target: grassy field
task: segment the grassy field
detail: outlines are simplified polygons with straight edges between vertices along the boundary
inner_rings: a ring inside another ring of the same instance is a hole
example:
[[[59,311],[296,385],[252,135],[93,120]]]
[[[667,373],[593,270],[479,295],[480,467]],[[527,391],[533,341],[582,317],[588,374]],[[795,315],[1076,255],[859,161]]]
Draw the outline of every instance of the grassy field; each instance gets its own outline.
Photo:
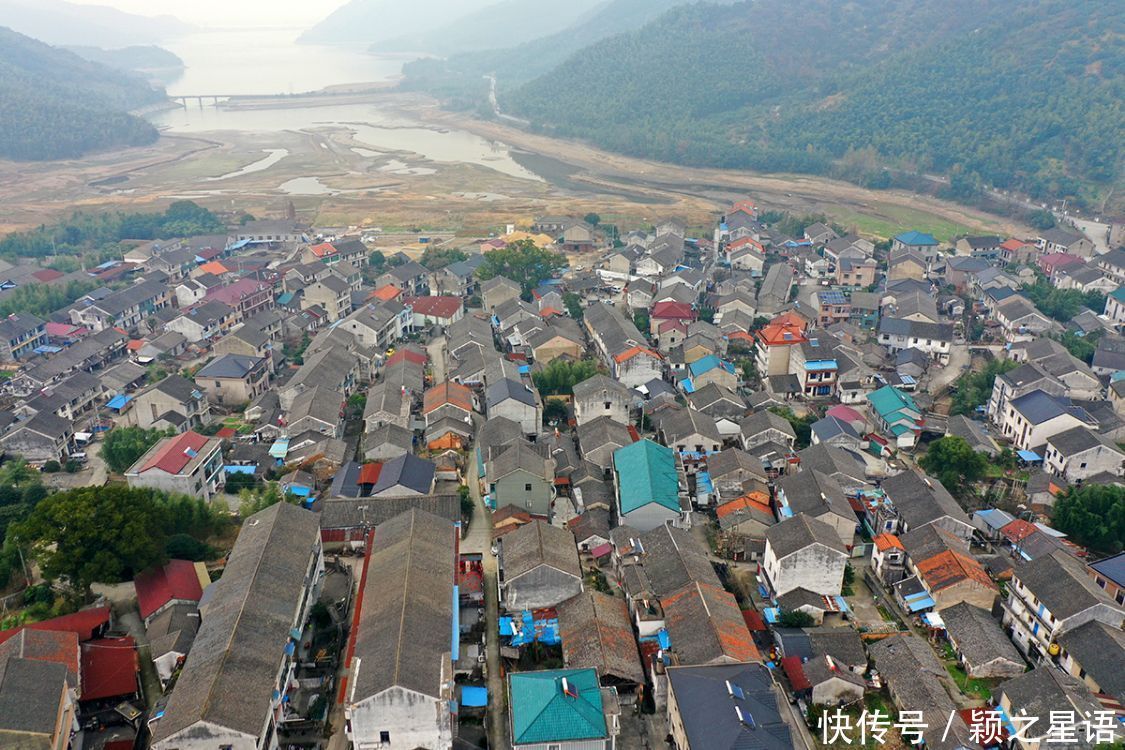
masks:
[[[826,208],[826,213],[837,222],[853,228],[860,234],[877,236],[885,239],[890,238],[908,229],[914,229],[932,234],[939,241],[948,242],[955,237],[981,231],[981,227],[961,224],[926,211],[889,205],[874,208],[878,215],[859,212],[847,206],[834,206]]]

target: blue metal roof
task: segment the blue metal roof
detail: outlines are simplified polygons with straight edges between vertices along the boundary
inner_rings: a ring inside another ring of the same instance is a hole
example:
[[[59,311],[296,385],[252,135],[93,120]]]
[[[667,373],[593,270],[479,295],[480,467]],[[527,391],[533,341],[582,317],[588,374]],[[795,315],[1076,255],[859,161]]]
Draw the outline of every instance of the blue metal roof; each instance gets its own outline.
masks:
[[[1029,450],[1020,450],[1018,453],[1019,458],[1025,461],[1034,462],[1042,461],[1042,459],[1036,452]]]

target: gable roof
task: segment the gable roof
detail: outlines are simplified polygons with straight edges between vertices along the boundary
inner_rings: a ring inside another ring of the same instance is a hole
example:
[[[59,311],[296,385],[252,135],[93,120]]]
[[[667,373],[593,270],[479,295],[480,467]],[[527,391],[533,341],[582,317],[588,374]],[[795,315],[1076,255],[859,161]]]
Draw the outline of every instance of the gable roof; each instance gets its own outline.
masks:
[[[947,550],[924,560],[914,562],[919,578],[924,581],[931,592],[936,592],[965,581],[971,581],[990,589],[996,589],[984,568],[973,558],[952,550]]]
[[[678,476],[673,453],[671,449],[646,439],[621,448],[614,452],[614,466],[617,474],[621,513],[625,514],[654,503],[676,512],[680,511]]]
[[[1017,565],[1013,573],[1047,608],[1056,619],[1065,619],[1096,605],[1102,604],[1116,609],[1120,609],[1083,569],[1082,564],[1066,551],[1056,550],[1051,553]]]
[[[272,695],[292,623],[301,604],[314,550],[318,550],[320,533],[317,515],[287,503],[279,503],[249,517],[242,527],[222,577],[206,607],[196,639],[160,721],[154,726],[152,742],[161,742],[197,724],[208,724],[257,737],[273,700]]]
[[[718,664],[702,666],[672,666],[667,671],[670,690],[674,695],[689,746],[713,750],[791,750],[794,744],[789,726],[781,717],[777,696],[769,670],[763,664]],[[742,719],[752,718],[752,726]]]
[[[502,555],[502,560],[505,580],[509,582],[521,575],[543,565],[581,579],[581,571],[574,534],[568,529],[552,526],[537,519],[504,536]]]
[[[202,596],[203,588],[195,562],[174,559],[168,561],[164,566],[151,568],[137,575],[133,582],[137,596],[139,609],[142,619],[146,619],[170,601],[179,600],[198,602]]]
[[[910,230],[894,237],[895,240],[907,246],[936,246],[940,243],[930,234],[914,230]]]
[[[997,621],[986,611],[966,602],[961,602],[940,611],[950,638],[954,640],[958,649],[970,666],[979,666],[1002,657],[1017,664],[1022,664],[1022,658]]]
[[[469,412],[473,412],[472,393],[468,387],[452,381],[444,381],[425,391],[423,402],[423,414],[428,414],[443,405],[450,404]]]
[[[1091,620],[1058,636],[1058,641],[1066,650],[1094,680],[1102,690],[1120,701],[1125,700],[1125,631],[1097,620]]]
[[[906,522],[910,529],[918,528],[946,516],[966,524],[970,522],[956,501],[942,485],[935,480],[925,478],[917,472],[909,470],[883,480],[881,486],[897,512]]]
[[[568,668],[595,668],[603,678],[607,676],[639,683],[644,683],[644,672],[639,658],[626,600],[596,591],[586,591],[558,605],[557,607],[564,662]]]
[[[768,543],[778,560],[788,556],[813,544],[819,544],[846,556],[847,552],[834,528],[826,523],[803,513],[799,513],[769,528],[765,534]]]
[[[760,656],[734,596],[721,587],[697,581],[661,599],[666,628],[672,648],[681,664],[702,664],[722,659],[739,662],[758,661]]]
[[[451,521],[415,508],[388,520],[376,527],[362,577],[363,587],[358,598],[349,698],[353,705],[393,687],[399,687],[439,699],[443,694],[443,682],[448,676],[442,663],[452,649],[451,636],[455,559],[454,527]]]
[[[139,461],[140,467],[136,469],[136,473],[143,473],[152,469],[157,469],[173,475],[180,473],[199,456],[208,454],[222,442],[216,438],[209,438],[189,430],[179,435],[162,440]]]
[[[379,474],[378,480],[372,488],[372,495],[376,495],[395,487],[401,487],[409,489],[421,494],[428,494],[433,486],[434,477],[436,472],[434,463],[411,454],[405,454],[384,463]]]

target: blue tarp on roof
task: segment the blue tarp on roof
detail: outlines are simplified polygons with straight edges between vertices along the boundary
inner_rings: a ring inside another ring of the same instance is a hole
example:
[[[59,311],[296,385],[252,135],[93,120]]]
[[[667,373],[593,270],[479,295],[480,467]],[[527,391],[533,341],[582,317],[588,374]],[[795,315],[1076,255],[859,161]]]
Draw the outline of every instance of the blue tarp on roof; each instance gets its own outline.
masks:
[[[294,484],[287,487],[287,492],[288,492],[299,497],[307,497],[311,491],[308,487],[298,484]]]
[[[240,240],[228,246],[226,250],[237,250],[243,248],[247,246],[251,243],[251,239],[243,239],[245,240]]]
[[[62,349],[61,347],[50,345],[43,345],[36,347],[33,351],[38,354],[51,354],[60,352]]]
[[[289,442],[289,438],[280,438],[272,444],[269,450],[269,455],[274,458],[281,460],[285,458],[288,452]]]
[[[460,702],[462,706],[471,707],[486,707],[488,698],[488,692],[486,687],[463,686],[461,690],[461,697]]]
[[[226,474],[238,474],[253,475],[256,471],[257,466],[227,465],[223,467]]]
[[[780,619],[781,612],[780,608],[774,607],[769,607],[762,610],[763,615],[767,623],[772,624],[776,624]]]
[[[1023,460],[1029,462],[1038,462],[1043,460],[1038,454],[1033,451],[1027,450],[1020,450],[1017,455]]]
[[[128,395],[121,394],[114,396],[106,405],[108,409],[119,410],[125,407],[132,398],[132,397]]]
[[[935,606],[934,600],[924,592],[906,597],[906,603],[909,610],[912,613]]]

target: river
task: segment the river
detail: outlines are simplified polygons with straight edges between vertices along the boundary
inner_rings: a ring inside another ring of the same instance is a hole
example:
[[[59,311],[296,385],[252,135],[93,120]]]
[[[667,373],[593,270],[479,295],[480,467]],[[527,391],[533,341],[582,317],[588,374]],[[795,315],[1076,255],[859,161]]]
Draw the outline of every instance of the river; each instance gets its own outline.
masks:
[[[405,58],[376,56],[357,48],[296,44],[300,29],[258,29],[250,30],[222,30],[191,34],[163,44],[185,62],[183,74],[165,86],[170,96],[219,95],[266,96],[303,93],[339,85],[387,82],[399,75]],[[512,159],[508,146],[459,130],[434,130],[376,103],[263,109],[226,109],[192,103],[150,116],[156,125],[171,132],[194,133],[223,130],[265,133],[286,130],[305,130],[323,127],[347,127],[355,132],[357,141],[377,151],[406,151],[436,163],[473,163],[508,175],[531,180],[542,179]]]

